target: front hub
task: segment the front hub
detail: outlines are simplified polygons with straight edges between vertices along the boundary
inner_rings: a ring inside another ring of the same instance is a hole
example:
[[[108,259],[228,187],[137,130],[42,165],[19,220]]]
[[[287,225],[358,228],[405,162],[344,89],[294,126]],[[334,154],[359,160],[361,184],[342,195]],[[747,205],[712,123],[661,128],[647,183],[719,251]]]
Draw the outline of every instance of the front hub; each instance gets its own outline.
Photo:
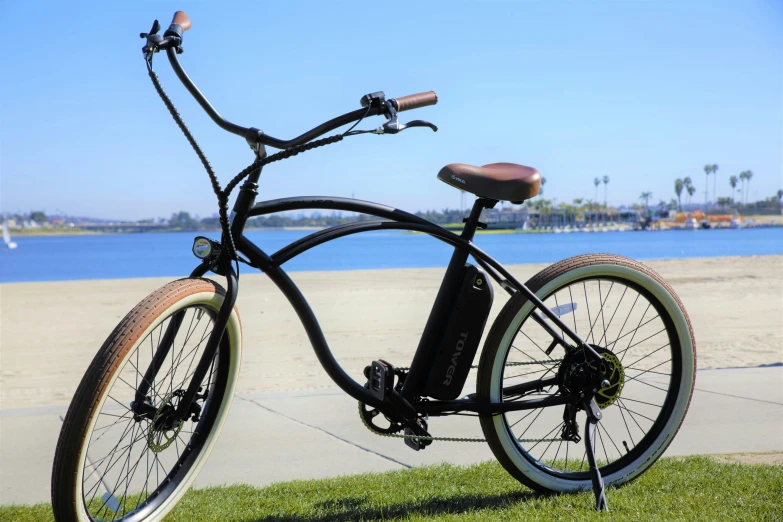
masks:
[[[576,350],[566,355],[562,362],[558,371],[558,382],[561,392],[565,394],[578,394],[587,390],[594,395],[594,399],[599,408],[604,409],[615,403],[621,394],[624,383],[624,369],[620,360],[611,350],[597,345],[589,345],[602,356],[602,361],[588,361],[584,350]]]
[[[185,421],[172,421],[173,414],[176,409],[176,400],[182,395],[181,391],[168,394],[161,402],[148,428],[147,441],[147,445],[154,453],[158,453],[169,447],[176,439]]]

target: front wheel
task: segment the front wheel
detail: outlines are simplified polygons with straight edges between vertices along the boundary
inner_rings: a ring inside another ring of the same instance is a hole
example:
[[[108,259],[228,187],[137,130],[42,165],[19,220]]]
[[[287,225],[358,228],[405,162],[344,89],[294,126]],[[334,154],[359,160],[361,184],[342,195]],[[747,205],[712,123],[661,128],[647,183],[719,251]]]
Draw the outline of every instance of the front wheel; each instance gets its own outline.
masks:
[[[643,264],[613,254],[581,255],[553,264],[525,283],[571,329],[605,358],[613,369],[610,386],[594,397],[604,415],[596,429],[594,453],[606,485],[621,485],[639,476],[657,460],[668,446],[681,425],[689,405],[695,378],[695,344],[689,319],[677,295],[658,275]],[[585,355],[578,349],[568,353],[559,345],[547,354],[553,339],[531,316],[536,312],[532,303],[520,293],[511,298],[494,323],[481,356],[477,387],[479,400],[493,403],[534,399],[558,395],[578,381]],[[584,442],[564,435],[564,430],[580,434],[587,420],[583,410],[571,415],[563,406],[482,416],[481,425],[493,453],[509,473],[525,485],[542,492],[589,491],[591,484]],[[512,386],[541,379],[548,385],[514,395]]]
[[[56,449],[52,478],[52,507],[57,522],[120,521],[159,521],[171,510],[193,481],[211,451],[227,415],[238,373],[241,348],[241,328],[236,310],[232,311],[222,342],[201,385],[193,415],[173,427],[158,421],[175,409],[200,360],[225,295],[223,288],[208,279],[189,278],[175,281],[155,291],[136,306],[118,325],[98,352],[80,383],[66,415]],[[137,415],[129,408],[156,351],[166,338],[169,327],[175,336],[165,359],[149,386],[146,400],[154,410],[154,415]]]

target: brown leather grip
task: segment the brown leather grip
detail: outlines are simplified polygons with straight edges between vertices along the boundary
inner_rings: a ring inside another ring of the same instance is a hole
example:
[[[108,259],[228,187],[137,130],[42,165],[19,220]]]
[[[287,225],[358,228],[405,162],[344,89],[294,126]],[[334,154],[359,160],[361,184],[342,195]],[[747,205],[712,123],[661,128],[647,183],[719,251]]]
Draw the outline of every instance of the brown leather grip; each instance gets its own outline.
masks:
[[[406,96],[395,99],[397,104],[397,111],[400,112],[419,108],[427,106],[434,105],[438,102],[438,96],[433,90],[428,92],[420,93]]]
[[[191,21],[184,11],[176,11],[174,15],[173,19],[171,23],[179,25],[182,29],[183,33],[193,26]]]

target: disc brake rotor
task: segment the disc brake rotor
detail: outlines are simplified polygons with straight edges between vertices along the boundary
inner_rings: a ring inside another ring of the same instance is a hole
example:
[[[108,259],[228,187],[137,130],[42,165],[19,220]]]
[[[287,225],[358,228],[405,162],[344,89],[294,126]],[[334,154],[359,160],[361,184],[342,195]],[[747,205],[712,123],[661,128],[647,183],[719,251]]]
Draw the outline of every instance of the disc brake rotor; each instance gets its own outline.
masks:
[[[596,394],[594,399],[601,410],[613,405],[620,396],[624,385],[624,369],[619,359],[612,353],[608,351],[604,351],[601,355],[611,366],[611,370],[604,377],[609,381],[610,385],[604,389],[600,389]]]
[[[171,392],[163,400],[157,410],[150,425],[147,440],[147,445],[154,453],[158,453],[168,448],[177,438],[179,433],[184,425],[184,421],[179,421],[176,426],[163,428],[157,427],[158,422],[162,416],[172,408],[174,408],[173,399],[178,396],[177,392]]]

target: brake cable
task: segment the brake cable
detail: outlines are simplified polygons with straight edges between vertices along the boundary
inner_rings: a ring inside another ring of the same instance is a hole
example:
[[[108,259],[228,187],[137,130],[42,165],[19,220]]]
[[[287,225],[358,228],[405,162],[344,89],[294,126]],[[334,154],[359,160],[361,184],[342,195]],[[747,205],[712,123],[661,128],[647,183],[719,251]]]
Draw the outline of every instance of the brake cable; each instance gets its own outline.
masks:
[[[152,61],[153,51],[144,56],[150,78],[158,94],[169,111],[174,120],[199,158],[209,177],[213,191],[218,201],[220,225],[223,239],[222,243],[230,258],[235,261],[240,261],[251,266],[252,264],[237,254],[228,213],[229,196],[239,183],[253,172],[271,163],[285,159],[316,148],[339,142],[351,131],[370,113],[370,107],[367,108],[367,112],[345,132],[307,143],[290,147],[274,154],[258,158],[230,180],[226,187],[222,188],[211,164],[191,133],[171,100],[163,89],[157,76],[152,67]]]

